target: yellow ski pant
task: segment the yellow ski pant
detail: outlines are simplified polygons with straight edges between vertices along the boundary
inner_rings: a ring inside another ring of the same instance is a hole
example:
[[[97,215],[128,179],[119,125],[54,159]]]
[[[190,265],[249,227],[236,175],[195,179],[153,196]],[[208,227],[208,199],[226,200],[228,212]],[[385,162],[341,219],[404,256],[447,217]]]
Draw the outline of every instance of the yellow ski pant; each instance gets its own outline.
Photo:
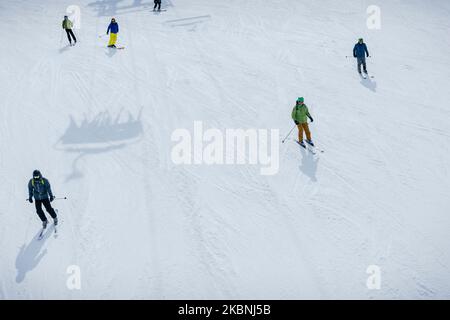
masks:
[[[110,38],[108,46],[115,45],[117,38],[117,34],[115,33],[110,33]]]

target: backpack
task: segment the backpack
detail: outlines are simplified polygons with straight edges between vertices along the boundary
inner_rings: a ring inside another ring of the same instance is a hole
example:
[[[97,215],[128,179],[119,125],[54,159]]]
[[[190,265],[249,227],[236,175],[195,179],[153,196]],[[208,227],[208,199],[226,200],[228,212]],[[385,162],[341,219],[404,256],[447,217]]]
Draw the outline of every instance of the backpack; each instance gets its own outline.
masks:
[[[45,183],[43,178],[41,178],[40,181],[43,186]],[[31,179],[31,183],[34,188],[34,179]]]

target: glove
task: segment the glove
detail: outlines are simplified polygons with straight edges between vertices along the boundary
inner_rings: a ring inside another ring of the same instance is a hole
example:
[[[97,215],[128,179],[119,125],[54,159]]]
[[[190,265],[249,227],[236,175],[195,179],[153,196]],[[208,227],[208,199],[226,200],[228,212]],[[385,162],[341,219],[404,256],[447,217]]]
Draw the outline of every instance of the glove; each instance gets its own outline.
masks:
[[[309,117],[310,121],[313,122],[314,121],[312,117]]]
[[[299,125],[299,122],[295,120],[294,119],[294,123],[297,125]]]
[[[55,197],[52,195],[50,197],[50,202],[52,202],[53,201]]]
[[[31,203],[33,203],[33,199],[31,197],[27,200]]]

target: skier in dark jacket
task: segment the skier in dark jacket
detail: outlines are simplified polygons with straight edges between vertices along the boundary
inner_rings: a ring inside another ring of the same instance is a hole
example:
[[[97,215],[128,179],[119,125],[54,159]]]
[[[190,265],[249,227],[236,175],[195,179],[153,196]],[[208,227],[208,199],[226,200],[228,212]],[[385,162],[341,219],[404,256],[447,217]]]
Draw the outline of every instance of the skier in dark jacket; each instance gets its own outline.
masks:
[[[155,11],[158,6],[158,11],[161,11],[161,0],[154,0],[154,6],[153,11]]]
[[[72,41],[71,37],[72,37],[74,41],[74,45],[75,45],[77,41],[75,36],[72,30],[73,24],[68,18],[68,16],[64,16],[64,19],[62,23],[62,27],[66,32],[70,45],[72,45]]]
[[[367,74],[366,59],[366,57],[370,57],[367,47],[362,38],[360,38],[357,43],[354,47],[353,52],[353,56],[358,59],[357,60],[358,73],[361,74],[361,65],[363,65],[363,70],[365,74]]]
[[[36,211],[43,224],[43,228],[46,228],[48,222],[45,214],[42,209],[43,204],[46,210],[54,220],[54,224],[57,225],[58,221],[57,216],[55,211],[52,207],[50,203],[54,200],[54,198],[49,181],[43,177],[39,170],[33,170],[33,178],[28,182],[29,197],[28,201],[33,204],[33,196],[35,200]]]

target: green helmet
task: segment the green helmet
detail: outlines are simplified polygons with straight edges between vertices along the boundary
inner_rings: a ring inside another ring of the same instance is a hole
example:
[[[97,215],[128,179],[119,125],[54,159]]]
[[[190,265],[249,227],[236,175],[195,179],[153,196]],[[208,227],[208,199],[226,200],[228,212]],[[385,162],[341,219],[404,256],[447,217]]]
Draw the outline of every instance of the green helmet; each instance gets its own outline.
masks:
[[[304,102],[304,98],[302,97],[300,97],[297,99],[297,103],[303,103]]]

